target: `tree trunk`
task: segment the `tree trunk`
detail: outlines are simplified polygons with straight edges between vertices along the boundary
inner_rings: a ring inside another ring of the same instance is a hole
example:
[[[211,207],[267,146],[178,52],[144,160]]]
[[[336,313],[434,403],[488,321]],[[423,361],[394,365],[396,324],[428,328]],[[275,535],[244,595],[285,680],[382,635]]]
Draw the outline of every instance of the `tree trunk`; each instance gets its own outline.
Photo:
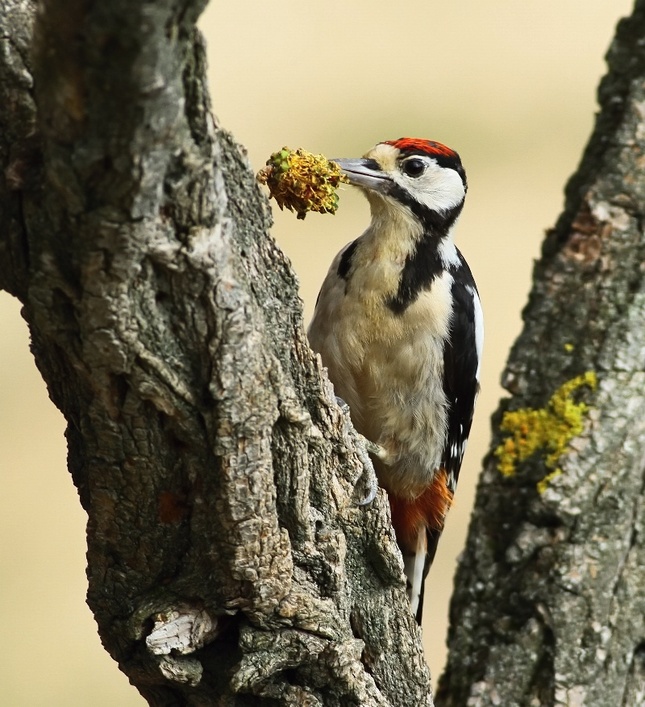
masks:
[[[29,0],[0,0],[0,138],[1,182],[0,286],[19,298],[31,332],[34,356],[54,402],[66,416],[70,469],[87,516],[89,600],[104,645],[143,696],[153,705],[269,704],[382,705],[431,704],[429,677],[422,655],[419,632],[407,606],[401,563],[382,491],[373,504],[360,505],[372,472],[364,467],[352,431],[306,342],[295,277],[268,232],[270,212],[236,143],[214,122],[209,110],[202,41],[194,26],[204,1],[47,0],[37,10]]]
[[[510,395],[493,419],[493,444],[480,482],[466,550],[459,565],[451,608],[448,664],[435,700],[443,707],[498,705],[604,705],[632,707],[645,704],[645,546],[644,536],[645,406],[645,232],[645,1],[638,0],[632,18],[622,21],[608,55],[609,71],[599,89],[601,112],[579,168],[567,187],[565,211],[546,239],[534,273],[534,285],[524,315],[524,329],[513,348],[503,378]],[[544,433],[539,440],[533,438],[536,420]],[[515,454],[523,444],[527,453]]]

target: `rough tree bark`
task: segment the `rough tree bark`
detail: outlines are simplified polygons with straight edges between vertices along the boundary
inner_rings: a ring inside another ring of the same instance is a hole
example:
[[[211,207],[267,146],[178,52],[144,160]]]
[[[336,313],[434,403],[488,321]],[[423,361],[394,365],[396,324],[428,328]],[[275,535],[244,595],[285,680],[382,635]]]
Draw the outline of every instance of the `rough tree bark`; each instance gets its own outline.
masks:
[[[306,343],[295,277],[270,236],[268,209],[237,144],[213,122],[208,103],[202,42],[194,24],[206,0],[46,0],[37,11],[29,0],[0,0],[0,210],[0,286],[20,299],[31,333],[35,358],[54,402],[66,416],[70,470],[87,516],[89,600],[104,645],[143,696],[153,705],[290,704],[431,705],[430,685],[417,628],[407,606],[400,561],[381,492],[374,503],[360,506],[366,474],[351,430]]]
[[[364,473],[351,431],[305,342],[294,275],[268,234],[269,214],[237,145],[209,116],[203,47],[193,26],[204,1],[50,0],[43,2],[32,39],[34,3],[24,0],[0,0],[0,285],[20,299],[30,327],[36,361],[68,423],[69,467],[88,517],[88,598],[106,648],[148,701],[155,705],[264,704],[431,705],[428,674],[404,594],[400,566],[382,494],[369,506],[360,506]],[[566,211],[545,243],[521,337],[512,352],[505,380],[513,396],[503,409],[541,409],[561,384],[591,370],[598,388],[576,391],[589,405],[584,432],[570,443],[558,477],[538,451],[504,478],[492,454],[486,466],[453,601],[449,664],[439,696],[444,705],[640,705],[645,699],[643,500],[645,302],[643,220],[644,203],[645,0],[638,0],[634,18],[623,24],[610,54],[610,71],[601,88],[602,113],[579,171],[568,187]],[[497,430],[493,449],[506,436]],[[549,476],[542,494],[535,486]]]
[[[567,401],[575,407],[578,393],[590,408],[580,416],[585,431],[572,441],[555,474],[547,452],[538,450],[506,477],[499,472],[500,456],[489,455],[480,482],[466,549],[459,566],[451,608],[448,665],[435,700],[441,707],[499,705],[606,705],[628,707],[645,704],[645,232],[645,1],[637,0],[633,16],[621,22],[608,55],[609,71],[599,88],[600,114],[579,168],[567,187],[565,211],[545,240],[541,260],[536,264],[533,289],[524,314],[524,328],[511,353],[503,381],[512,398],[504,402],[494,420],[493,451],[508,438],[500,426],[504,411],[524,409],[524,420],[533,419],[525,410],[549,410],[545,405],[562,384],[593,371],[598,382],[595,391],[583,386]]]

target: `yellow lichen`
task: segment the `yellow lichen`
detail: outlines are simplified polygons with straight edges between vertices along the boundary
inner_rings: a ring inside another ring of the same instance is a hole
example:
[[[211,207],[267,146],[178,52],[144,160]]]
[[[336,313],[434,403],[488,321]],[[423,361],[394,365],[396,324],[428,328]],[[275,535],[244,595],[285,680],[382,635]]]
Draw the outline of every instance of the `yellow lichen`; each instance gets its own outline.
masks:
[[[281,209],[286,208],[297,213],[297,218],[304,219],[308,211],[334,214],[338,206],[338,198],[337,189],[341,182],[348,181],[341,171],[339,166],[322,155],[315,155],[302,149],[292,150],[284,146],[279,152],[273,153],[262,170],[258,172],[257,179],[268,186],[271,195],[276,201]]]
[[[538,493],[543,494],[546,490],[553,479],[562,474],[562,470],[558,468],[548,474],[542,479],[538,482],[536,486]]]
[[[504,476],[511,476],[516,473],[518,464],[540,451],[545,455],[545,465],[549,472],[538,484],[538,492],[543,493],[552,479],[562,473],[557,464],[571,440],[583,432],[584,418],[589,409],[587,404],[573,400],[573,393],[584,385],[594,390],[598,382],[594,372],[587,372],[565,383],[553,394],[545,407],[540,409],[524,408],[504,413],[500,429],[509,435],[496,449],[494,453],[498,460],[498,469]]]

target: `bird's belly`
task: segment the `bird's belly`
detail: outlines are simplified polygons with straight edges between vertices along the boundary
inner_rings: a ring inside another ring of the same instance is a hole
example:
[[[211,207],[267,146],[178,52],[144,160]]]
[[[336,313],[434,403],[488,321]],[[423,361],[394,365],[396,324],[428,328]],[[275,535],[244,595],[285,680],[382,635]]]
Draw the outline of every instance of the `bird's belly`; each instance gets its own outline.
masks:
[[[311,343],[320,354],[337,393],[349,405],[355,428],[368,439],[386,449],[386,459],[374,461],[380,481],[388,490],[413,499],[426,489],[440,466],[447,432],[447,402],[443,387],[443,342],[447,339],[451,314],[450,292],[452,277],[446,273],[433,281],[432,291],[426,290],[402,313],[395,314],[386,306],[387,296],[375,290],[374,283],[361,283],[360,296],[343,296],[339,290],[334,297],[323,297],[315,316],[320,318],[311,326]]]
[[[440,466],[447,426],[447,404],[442,381],[442,350],[429,332],[417,333],[412,337],[372,337],[362,341],[360,346],[348,345],[346,350],[361,351],[361,356],[342,355],[340,360],[325,362],[338,395],[348,403],[355,426],[365,437],[383,447],[387,454],[386,459],[374,461],[381,484],[390,491],[402,496],[414,498],[426,489]],[[361,333],[354,330],[347,334],[352,338]],[[345,348],[342,341],[337,341],[338,350]]]
[[[375,349],[368,358],[367,370],[359,374],[358,388],[364,390],[362,409],[364,435],[384,448],[388,456],[384,463],[378,464],[381,482],[385,487],[401,496],[415,497],[426,489],[440,466],[447,426],[447,406],[441,374],[441,361],[437,360],[438,349],[421,340],[394,347]]]

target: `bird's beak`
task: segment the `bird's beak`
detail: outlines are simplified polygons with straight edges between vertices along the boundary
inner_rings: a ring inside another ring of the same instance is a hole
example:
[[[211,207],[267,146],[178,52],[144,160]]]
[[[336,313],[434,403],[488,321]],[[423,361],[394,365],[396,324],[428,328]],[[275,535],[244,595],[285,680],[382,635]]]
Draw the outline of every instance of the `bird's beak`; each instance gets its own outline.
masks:
[[[350,159],[341,158],[330,160],[339,165],[339,166],[348,179],[350,184],[379,192],[385,191],[389,181],[386,175],[375,160],[366,158]]]

